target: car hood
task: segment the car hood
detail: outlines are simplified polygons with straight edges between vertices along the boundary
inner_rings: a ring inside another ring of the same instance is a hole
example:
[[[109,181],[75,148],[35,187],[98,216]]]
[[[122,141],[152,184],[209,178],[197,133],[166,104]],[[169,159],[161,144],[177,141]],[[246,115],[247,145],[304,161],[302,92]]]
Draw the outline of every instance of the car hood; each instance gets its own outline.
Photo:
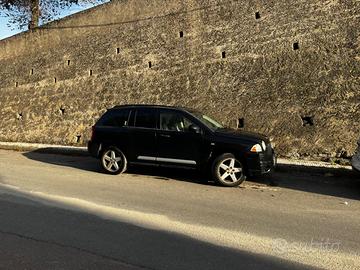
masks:
[[[236,129],[226,128],[222,129],[219,129],[215,131],[216,135],[237,139],[241,139],[258,142],[261,141],[265,141],[267,144],[269,141],[268,137],[262,134],[257,133],[253,132],[244,131]]]

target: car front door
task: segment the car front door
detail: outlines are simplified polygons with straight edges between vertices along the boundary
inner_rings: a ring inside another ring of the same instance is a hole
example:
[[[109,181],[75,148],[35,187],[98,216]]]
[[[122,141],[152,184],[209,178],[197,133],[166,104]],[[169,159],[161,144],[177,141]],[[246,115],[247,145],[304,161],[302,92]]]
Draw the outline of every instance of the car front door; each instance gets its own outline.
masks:
[[[202,157],[204,144],[202,135],[199,127],[190,120],[180,111],[161,109],[159,112],[159,116],[157,133],[158,153],[157,161],[163,163],[177,165],[194,166],[198,165]],[[196,128],[199,132],[195,132]]]
[[[156,161],[157,154],[156,139],[156,134],[157,116],[158,110],[155,108],[137,108],[131,111],[130,121],[131,127],[129,128],[130,146],[131,152],[129,156],[131,161],[136,162],[140,162],[151,163]]]

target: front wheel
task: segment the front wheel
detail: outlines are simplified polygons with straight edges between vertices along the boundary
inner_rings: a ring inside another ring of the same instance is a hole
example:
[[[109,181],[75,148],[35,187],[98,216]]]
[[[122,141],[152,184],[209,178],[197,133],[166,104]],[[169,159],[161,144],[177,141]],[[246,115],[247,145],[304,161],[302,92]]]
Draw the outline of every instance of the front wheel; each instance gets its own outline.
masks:
[[[114,147],[110,147],[103,151],[103,152],[101,156],[101,164],[103,168],[107,173],[116,175],[122,173],[126,170],[127,166],[127,161],[125,155],[118,149]]]
[[[234,155],[230,153],[225,153],[216,158],[213,163],[212,168],[212,174],[215,181],[219,184],[223,186],[232,187],[240,185],[246,178],[244,174],[244,169],[242,163],[236,159]]]

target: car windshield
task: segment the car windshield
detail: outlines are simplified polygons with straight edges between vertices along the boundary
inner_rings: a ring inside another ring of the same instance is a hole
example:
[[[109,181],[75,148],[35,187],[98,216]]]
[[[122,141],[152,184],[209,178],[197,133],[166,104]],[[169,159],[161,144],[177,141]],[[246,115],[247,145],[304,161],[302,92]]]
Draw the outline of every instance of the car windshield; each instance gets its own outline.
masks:
[[[212,130],[216,130],[222,128],[224,128],[224,126],[219,123],[215,120],[208,116],[196,111],[192,111],[193,114],[204,124],[209,128]]]

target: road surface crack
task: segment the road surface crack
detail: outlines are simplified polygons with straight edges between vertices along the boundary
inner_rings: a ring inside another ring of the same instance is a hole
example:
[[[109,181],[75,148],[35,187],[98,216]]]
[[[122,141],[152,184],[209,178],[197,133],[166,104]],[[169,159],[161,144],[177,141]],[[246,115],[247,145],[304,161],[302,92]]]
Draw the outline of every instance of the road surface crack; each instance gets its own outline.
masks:
[[[24,235],[17,233],[6,231],[4,231],[0,230],[0,234],[2,234],[14,236],[22,239],[34,241],[40,243],[42,243],[52,245],[63,248],[67,248],[74,249],[81,252],[86,253],[90,255],[99,257],[103,259],[114,261],[114,262],[122,264],[125,266],[135,267],[141,269],[151,270],[155,270],[157,269],[147,267],[142,265],[138,265],[129,263],[122,260],[114,257],[101,254],[85,249],[70,245],[68,245],[60,243],[53,241],[46,240],[34,238],[34,237]]]

